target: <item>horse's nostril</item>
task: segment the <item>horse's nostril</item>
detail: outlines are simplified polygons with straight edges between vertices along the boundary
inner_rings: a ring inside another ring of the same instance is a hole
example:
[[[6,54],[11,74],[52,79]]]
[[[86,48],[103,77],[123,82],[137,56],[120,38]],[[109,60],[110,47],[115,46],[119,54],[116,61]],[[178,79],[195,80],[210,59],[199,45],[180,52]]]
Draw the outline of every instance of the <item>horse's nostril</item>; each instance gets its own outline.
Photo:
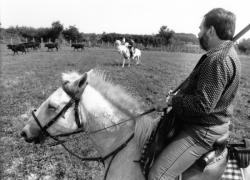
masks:
[[[27,136],[27,134],[23,131],[19,134],[23,137],[26,138]]]

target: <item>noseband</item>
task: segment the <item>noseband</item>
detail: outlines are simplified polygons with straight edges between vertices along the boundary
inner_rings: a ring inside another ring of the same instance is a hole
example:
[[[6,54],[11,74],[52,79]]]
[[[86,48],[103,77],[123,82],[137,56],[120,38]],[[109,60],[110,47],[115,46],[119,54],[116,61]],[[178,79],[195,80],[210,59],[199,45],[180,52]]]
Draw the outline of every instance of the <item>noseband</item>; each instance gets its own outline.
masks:
[[[47,130],[50,127],[56,122],[59,118],[63,114],[74,104],[75,104],[74,108],[75,116],[75,121],[77,125],[78,129],[82,129],[83,127],[83,126],[80,121],[79,114],[78,105],[79,107],[80,97],[77,97],[68,92],[63,86],[62,88],[71,98],[69,102],[65,105],[59,113],[44,126],[43,127],[35,114],[36,110],[36,109],[32,111],[32,115],[34,119],[38,125],[41,130],[42,134],[46,136],[48,136],[54,139],[56,137],[51,136]],[[86,87],[88,83],[86,82],[82,91],[83,92]],[[67,133],[67,136],[72,134],[69,133]],[[75,133],[71,133],[73,134]]]

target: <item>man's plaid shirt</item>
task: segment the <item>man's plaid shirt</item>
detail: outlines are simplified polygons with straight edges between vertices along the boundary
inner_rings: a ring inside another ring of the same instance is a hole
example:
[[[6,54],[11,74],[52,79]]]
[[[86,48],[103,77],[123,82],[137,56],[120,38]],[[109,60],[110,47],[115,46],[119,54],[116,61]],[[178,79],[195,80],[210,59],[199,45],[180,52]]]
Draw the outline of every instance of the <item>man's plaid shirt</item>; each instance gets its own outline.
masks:
[[[190,75],[184,83],[177,95],[173,97],[172,102],[173,109],[177,116],[182,121],[193,124],[202,125],[219,125],[228,122],[233,112],[233,106],[232,102],[236,95],[238,88],[240,79],[241,65],[238,57],[233,45],[233,42],[229,41],[226,41],[217,47],[208,51],[205,55],[203,55],[198,63]]]

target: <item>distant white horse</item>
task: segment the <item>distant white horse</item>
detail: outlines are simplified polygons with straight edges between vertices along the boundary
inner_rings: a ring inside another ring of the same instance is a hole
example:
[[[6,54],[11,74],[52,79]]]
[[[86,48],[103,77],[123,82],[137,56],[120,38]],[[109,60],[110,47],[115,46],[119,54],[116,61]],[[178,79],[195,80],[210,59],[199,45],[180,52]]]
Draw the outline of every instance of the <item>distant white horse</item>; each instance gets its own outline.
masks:
[[[41,104],[37,111],[33,111],[33,115],[22,130],[21,134],[27,142],[42,142],[44,138],[48,135],[52,137],[58,135],[66,133],[72,133],[76,131],[80,128],[84,129],[89,135],[92,140],[95,147],[102,157],[110,156],[104,159],[105,167],[105,180],[145,180],[139,165],[133,161],[140,158],[142,148],[154,128],[157,121],[148,115],[143,116],[138,119],[134,117],[143,112],[142,105],[138,102],[123,89],[105,80],[102,74],[95,71],[90,71],[82,75],[75,73],[63,75],[63,88],[59,88],[46,100]],[[218,155],[215,159],[202,170],[198,167],[194,165],[183,173],[183,180],[220,180],[227,164],[227,159],[228,153],[226,150],[222,155]],[[250,165],[242,171],[246,180],[250,180]],[[125,121],[131,119],[133,121]],[[130,135],[134,134],[134,138]]]
[[[141,51],[137,48],[132,47],[132,52],[133,54],[132,59],[136,61],[136,65],[142,64],[141,63],[141,58],[140,60],[141,56]]]
[[[130,54],[130,52],[128,46],[130,44],[126,43],[123,45],[120,40],[116,40],[115,43],[117,49],[120,54],[121,54],[123,62],[122,67],[126,66],[125,65],[126,59],[128,62],[128,66],[130,66],[130,57],[131,59]]]

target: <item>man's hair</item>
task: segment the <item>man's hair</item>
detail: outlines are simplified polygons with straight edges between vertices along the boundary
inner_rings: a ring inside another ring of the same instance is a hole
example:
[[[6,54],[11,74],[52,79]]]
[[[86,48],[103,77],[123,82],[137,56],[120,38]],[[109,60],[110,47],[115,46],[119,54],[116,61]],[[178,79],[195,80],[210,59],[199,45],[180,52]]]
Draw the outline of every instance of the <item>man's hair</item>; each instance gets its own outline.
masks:
[[[205,17],[204,26],[207,28],[211,28],[209,27],[213,26],[218,36],[221,40],[232,40],[235,32],[235,25],[236,17],[233,13],[222,8],[216,8],[214,9],[213,9],[206,14],[205,13],[204,19]]]

